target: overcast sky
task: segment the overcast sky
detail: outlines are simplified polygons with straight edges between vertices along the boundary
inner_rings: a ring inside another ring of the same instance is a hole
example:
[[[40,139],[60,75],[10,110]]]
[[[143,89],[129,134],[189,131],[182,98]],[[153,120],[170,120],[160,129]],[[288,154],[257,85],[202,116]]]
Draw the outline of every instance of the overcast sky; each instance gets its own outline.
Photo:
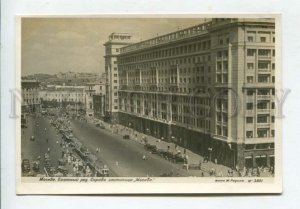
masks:
[[[114,32],[126,32],[132,34],[136,40],[145,40],[157,36],[157,34],[161,35],[181,29],[202,23],[204,19],[181,18],[183,19],[168,18],[150,18],[146,19],[128,18],[92,18],[23,18],[22,23],[22,75],[41,73],[54,74],[60,72],[74,71],[75,72],[95,72],[100,73],[104,72],[104,48],[103,43],[108,40],[108,35]]]

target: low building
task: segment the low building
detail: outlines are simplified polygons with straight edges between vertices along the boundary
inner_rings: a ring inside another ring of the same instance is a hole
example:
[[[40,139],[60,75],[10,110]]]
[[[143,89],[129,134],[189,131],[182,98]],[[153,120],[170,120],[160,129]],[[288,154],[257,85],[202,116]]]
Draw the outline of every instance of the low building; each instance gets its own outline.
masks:
[[[22,97],[21,102],[22,112],[35,112],[40,106],[40,99],[39,94],[40,86],[40,82],[36,80],[22,80],[21,83],[21,93]]]
[[[85,108],[85,87],[83,86],[48,86],[45,88],[40,90],[39,95],[39,97],[43,106],[48,107],[65,107],[69,106],[73,109],[82,110]]]
[[[105,120],[105,94],[95,94],[97,95],[93,95],[93,105],[94,115],[96,118]]]
[[[100,96],[105,95],[105,84],[101,82],[95,82],[93,83],[87,83],[86,87],[85,88],[85,104],[86,112],[87,116],[94,116],[94,96]]]

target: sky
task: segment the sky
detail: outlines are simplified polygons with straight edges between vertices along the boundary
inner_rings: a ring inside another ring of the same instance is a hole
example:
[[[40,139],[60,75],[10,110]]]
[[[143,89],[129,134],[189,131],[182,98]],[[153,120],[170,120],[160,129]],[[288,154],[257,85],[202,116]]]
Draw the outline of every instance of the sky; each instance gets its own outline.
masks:
[[[70,71],[77,72],[91,72],[100,73],[104,72],[104,54],[105,50],[103,44],[108,40],[108,36],[113,32],[123,32],[130,33],[135,41],[140,41],[149,39],[161,35],[202,23],[204,19],[196,18],[118,18],[43,18],[39,17],[31,18],[27,17],[22,19],[21,28],[21,76],[40,73],[53,74]]]

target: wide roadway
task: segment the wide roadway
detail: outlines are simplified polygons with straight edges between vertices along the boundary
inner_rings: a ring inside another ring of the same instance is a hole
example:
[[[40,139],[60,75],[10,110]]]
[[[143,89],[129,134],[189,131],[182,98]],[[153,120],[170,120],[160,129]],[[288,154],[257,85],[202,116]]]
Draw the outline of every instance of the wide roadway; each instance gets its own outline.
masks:
[[[168,173],[172,172],[181,176],[189,176],[188,172],[182,169],[181,165],[172,163],[155,154],[150,153],[144,149],[143,145],[133,140],[125,140],[119,135],[113,134],[108,130],[101,129],[90,123],[82,122],[74,119],[72,122],[73,129],[73,133],[90,151],[98,156],[102,161],[108,165],[108,166],[116,176],[127,177],[135,177],[158,176],[164,173]],[[96,148],[100,148],[100,152],[96,153]],[[146,160],[143,160],[143,155],[146,155]]]

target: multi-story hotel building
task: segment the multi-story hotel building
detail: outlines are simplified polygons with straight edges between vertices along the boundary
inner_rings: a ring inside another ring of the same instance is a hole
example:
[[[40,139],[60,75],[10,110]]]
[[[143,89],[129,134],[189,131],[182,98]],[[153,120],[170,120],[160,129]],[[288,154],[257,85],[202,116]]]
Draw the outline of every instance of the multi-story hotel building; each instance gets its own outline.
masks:
[[[119,119],[117,119],[119,108],[118,100],[119,80],[118,70],[117,57],[120,53],[120,48],[125,46],[131,43],[131,37],[129,34],[125,33],[112,33],[109,37],[109,41],[108,41],[104,44],[105,48],[105,63],[106,85],[106,94],[105,105],[106,117],[110,118],[111,122],[115,122]]]
[[[266,165],[274,165],[274,142],[275,132],[274,128],[275,60],[275,19],[223,19],[219,18],[185,29],[137,43],[122,47],[119,55],[114,56],[114,60],[110,59],[112,51],[107,51],[106,66],[110,65],[118,71],[119,78],[115,77],[119,86],[118,92],[119,100],[118,110],[120,123],[156,137],[172,141],[208,157],[213,161],[235,168],[239,168]],[[116,100],[111,107],[112,109],[118,104]],[[113,66],[114,61],[118,64]],[[110,88],[114,89],[114,84]]]

